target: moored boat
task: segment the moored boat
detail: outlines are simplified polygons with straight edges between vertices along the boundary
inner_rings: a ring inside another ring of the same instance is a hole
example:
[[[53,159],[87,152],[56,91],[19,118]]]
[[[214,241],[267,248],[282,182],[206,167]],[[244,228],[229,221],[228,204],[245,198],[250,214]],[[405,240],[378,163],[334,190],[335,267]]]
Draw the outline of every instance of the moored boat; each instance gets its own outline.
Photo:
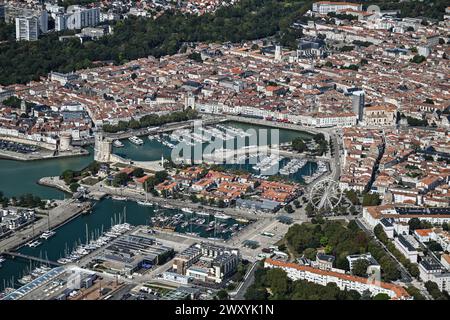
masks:
[[[124,144],[119,140],[114,140],[113,142],[113,146],[119,148],[124,147]]]
[[[144,142],[143,140],[136,136],[133,136],[128,139],[131,143],[138,145],[142,145]]]

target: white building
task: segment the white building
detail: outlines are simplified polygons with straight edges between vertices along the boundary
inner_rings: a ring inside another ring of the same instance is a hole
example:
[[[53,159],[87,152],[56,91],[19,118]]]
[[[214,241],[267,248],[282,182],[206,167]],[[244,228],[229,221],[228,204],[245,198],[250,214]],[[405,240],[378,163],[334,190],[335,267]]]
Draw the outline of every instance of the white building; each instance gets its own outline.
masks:
[[[23,40],[28,41],[34,41],[38,40],[39,34],[39,20],[38,18],[33,16],[34,17],[17,17],[16,20],[16,40],[19,41]]]
[[[419,254],[417,250],[418,246],[419,246],[417,242],[412,236],[406,235],[400,235],[394,239],[394,243],[396,248],[409,260],[414,263],[417,263],[418,259],[418,254]]]
[[[335,283],[340,290],[355,290],[361,294],[368,290],[372,296],[382,293],[387,294],[392,299],[402,299],[400,300],[412,299],[403,287],[389,283],[374,281],[369,281],[368,279],[331,271],[320,270],[309,266],[300,265],[293,263],[289,263],[270,259],[266,259],[264,263],[264,268],[279,268],[285,271],[290,279],[294,281],[299,280],[304,280],[325,286],[329,283]]]
[[[29,15],[19,16],[15,18],[16,26],[16,41],[24,40],[31,41],[37,40],[40,34],[48,33],[48,15],[47,11],[43,10],[41,11],[36,11]]]
[[[72,30],[77,29],[81,29],[85,27],[92,27],[97,25],[100,21],[100,8],[86,8],[79,6],[75,5],[67,7],[67,12],[64,14],[59,14],[55,16],[55,27],[56,31],[61,31],[67,29]]]
[[[412,207],[395,207],[392,205],[383,205],[379,206],[363,207],[363,219],[372,229],[384,218],[392,218],[396,223],[408,223],[411,218],[416,218],[422,221],[426,221],[435,224],[441,225],[450,222],[450,208],[434,208]]]
[[[440,291],[449,291],[450,287],[450,272],[445,272],[444,267],[437,261],[430,257],[425,257],[427,258],[423,258],[419,264],[420,277],[422,281],[426,282],[429,281],[436,283]]]
[[[57,14],[54,19],[55,21],[55,30],[58,31],[62,31],[66,29],[67,29],[66,18],[67,17],[63,14]]]
[[[321,14],[327,14],[331,12],[335,13],[340,11],[345,10],[351,9],[357,11],[361,11],[362,9],[362,4],[343,2],[321,1],[320,1],[319,2],[315,2],[312,7],[312,11]]]
[[[384,231],[388,238],[393,239],[394,237],[394,233],[395,229],[394,225],[390,219],[386,219],[384,218],[380,220],[380,223],[383,228]]]
[[[315,119],[316,123],[315,126],[318,127],[335,127],[333,126],[342,127],[348,127],[356,125],[357,121],[357,117],[356,114],[352,113],[340,113],[342,114],[324,115],[318,115]]]
[[[369,262],[369,265],[372,265],[379,266],[379,265],[375,259],[374,259],[370,253],[366,253],[364,254],[360,254],[350,255],[346,257],[348,262],[349,262],[349,269],[352,270],[356,262],[360,260],[365,260]]]

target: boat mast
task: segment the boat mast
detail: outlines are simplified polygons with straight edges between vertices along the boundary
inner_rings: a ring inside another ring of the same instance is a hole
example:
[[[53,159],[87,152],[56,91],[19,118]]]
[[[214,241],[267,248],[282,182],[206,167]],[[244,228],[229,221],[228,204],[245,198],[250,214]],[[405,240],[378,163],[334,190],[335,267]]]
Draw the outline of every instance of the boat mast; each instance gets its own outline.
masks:
[[[86,226],[86,245],[88,245],[89,241],[88,227],[87,223],[85,226]]]

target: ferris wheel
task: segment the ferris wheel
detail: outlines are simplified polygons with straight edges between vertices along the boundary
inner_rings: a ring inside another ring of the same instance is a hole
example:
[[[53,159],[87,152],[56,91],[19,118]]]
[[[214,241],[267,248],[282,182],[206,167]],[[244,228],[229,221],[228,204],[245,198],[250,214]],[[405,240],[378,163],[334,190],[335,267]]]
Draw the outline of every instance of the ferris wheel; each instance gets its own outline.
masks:
[[[337,182],[330,179],[326,179],[315,184],[312,188],[310,192],[310,202],[316,210],[326,209],[330,210],[330,211],[339,205],[342,199],[343,193],[339,186]]]

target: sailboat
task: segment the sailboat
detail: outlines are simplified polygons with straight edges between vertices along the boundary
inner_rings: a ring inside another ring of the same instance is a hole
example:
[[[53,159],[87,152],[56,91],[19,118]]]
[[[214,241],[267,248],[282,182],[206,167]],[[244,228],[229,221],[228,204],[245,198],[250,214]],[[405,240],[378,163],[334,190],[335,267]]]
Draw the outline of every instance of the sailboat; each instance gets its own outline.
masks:
[[[31,248],[34,248],[40,245],[42,243],[36,240],[35,241],[31,240],[26,244],[26,245]],[[35,226],[33,222],[32,227],[32,239],[33,239],[35,234],[35,230],[34,228]]]
[[[147,186],[147,182],[146,180],[144,184],[145,194],[146,198],[145,201],[137,201],[138,204],[144,206],[151,206],[154,204],[148,201],[148,194],[146,186]]]
[[[47,240],[48,239],[56,234],[56,232],[51,230],[50,229],[50,224],[49,219],[50,221],[50,217],[48,214],[48,224],[47,222],[48,226],[47,231],[46,231],[40,235],[40,238],[43,239]]]

